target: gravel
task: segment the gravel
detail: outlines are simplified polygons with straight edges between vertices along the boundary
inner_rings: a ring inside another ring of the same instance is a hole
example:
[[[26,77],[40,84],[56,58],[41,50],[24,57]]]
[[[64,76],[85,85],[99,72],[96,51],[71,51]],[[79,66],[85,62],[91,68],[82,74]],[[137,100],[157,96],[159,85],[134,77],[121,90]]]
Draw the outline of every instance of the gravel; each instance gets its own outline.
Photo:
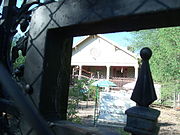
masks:
[[[160,106],[154,106],[151,108],[157,109],[161,111],[160,117],[158,119],[158,124],[160,127],[159,135],[180,135],[180,110],[176,110],[172,108]],[[87,104],[91,107],[85,108],[86,102],[81,102],[80,105],[78,116],[80,116],[82,118],[83,124],[87,125],[89,126],[93,124],[93,119],[94,107],[94,103],[91,101]],[[112,130],[114,129],[113,127]]]

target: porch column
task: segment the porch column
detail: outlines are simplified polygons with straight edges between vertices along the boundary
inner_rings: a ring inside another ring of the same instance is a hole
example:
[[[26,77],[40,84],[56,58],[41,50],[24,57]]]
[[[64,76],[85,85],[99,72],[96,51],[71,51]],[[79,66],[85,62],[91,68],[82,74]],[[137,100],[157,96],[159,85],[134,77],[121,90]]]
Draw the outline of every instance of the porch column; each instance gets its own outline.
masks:
[[[107,70],[106,71],[106,79],[109,80],[110,74],[110,66],[108,65],[106,65]]]
[[[72,70],[72,74],[73,78],[75,74],[75,69],[74,68],[76,67],[73,67]]]
[[[136,80],[138,77],[138,65],[136,65],[135,67],[134,65],[135,71],[135,76],[134,76]]]
[[[78,79],[81,79],[82,71],[82,65],[79,65],[79,72]]]

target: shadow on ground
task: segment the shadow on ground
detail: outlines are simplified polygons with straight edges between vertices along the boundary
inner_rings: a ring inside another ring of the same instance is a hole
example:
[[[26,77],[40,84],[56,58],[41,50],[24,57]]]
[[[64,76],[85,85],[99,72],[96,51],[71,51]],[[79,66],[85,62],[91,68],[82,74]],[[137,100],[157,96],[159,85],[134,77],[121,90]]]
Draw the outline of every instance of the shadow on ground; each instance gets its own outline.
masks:
[[[159,123],[157,124],[161,127],[172,126],[177,124],[170,123],[164,122],[166,123]]]

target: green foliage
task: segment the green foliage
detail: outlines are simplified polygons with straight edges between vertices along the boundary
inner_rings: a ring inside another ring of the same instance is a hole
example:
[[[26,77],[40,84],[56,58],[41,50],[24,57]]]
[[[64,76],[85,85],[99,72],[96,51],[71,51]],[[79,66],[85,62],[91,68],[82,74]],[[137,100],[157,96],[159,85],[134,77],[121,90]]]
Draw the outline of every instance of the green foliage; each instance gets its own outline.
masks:
[[[25,63],[25,58],[22,54],[22,51],[19,50],[18,52],[19,56],[13,64],[13,67],[16,68],[20,65]],[[12,47],[15,46],[16,46],[17,42],[22,36],[20,34],[16,34],[13,39],[12,43]]]
[[[132,46],[127,46],[127,50],[128,50],[134,53],[135,52],[135,48]]]
[[[163,83],[161,90],[161,104],[166,105],[172,106],[173,104],[173,100],[172,102],[173,99],[173,94],[174,96],[175,92],[178,92],[180,87],[180,84],[179,83],[175,84],[172,82],[165,82],[167,83]]]
[[[74,98],[69,98],[68,103],[67,116],[68,120],[76,123],[81,123],[81,120],[79,116],[77,116],[78,111],[77,111],[79,100],[77,98],[73,99]]]
[[[25,63],[25,57],[23,56],[22,55],[21,51],[17,52],[19,53],[19,57],[18,57],[13,65],[14,68],[18,67],[20,65]]]
[[[80,79],[80,80],[76,78],[75,78],[72,80],[74,84],[70,89],[69,94],[69,96],[72,96],[80,99],[81,100],[86,100],[93,99],[94,101],[95,97],[95,92],[96,88],[93,86],[91,86],[92,82],[93,82],[95,81],[84,78]]]
[[[164,102],[172,97],[172,93],[174,93],[174,91],[179,91],[180,89],[179,83],[180,83],[180,32],[180,27],[173,27],[169,28],[165,28],[149,30],[145,30],[136,32],[133,33],[134,37],[134,41],[132,42],[132,46],[137,50],[139,50],[144,47],[149,47],[153,50],[153,55],[150,61],[150,64],[153,77],[154,80],[162,85],[161,94],[162,101]]]
[[[80,117],[77,116],[78,110],[77,112],[79,102],[82,100],[89,100],[91,97],[91,99],[95,99],[95,89],[91,84],[93,81],[90,80],[85,78],[79,80],[76,78],[72,80],[74,84],[74,85],[70,87],[69,92],[68,110],[67,116],[69,118],[67,119],[73,122],[80,123],[81,123],[81,121]]]

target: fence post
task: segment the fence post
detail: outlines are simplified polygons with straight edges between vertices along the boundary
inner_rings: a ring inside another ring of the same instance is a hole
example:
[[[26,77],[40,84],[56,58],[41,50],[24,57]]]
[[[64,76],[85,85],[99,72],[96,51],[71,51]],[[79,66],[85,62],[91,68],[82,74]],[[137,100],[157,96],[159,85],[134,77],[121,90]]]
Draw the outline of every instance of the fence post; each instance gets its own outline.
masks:
[[[137,106],[130,108],[125,112],[127,115],[127,123],[125,128],[123,129],[126,131],[132,133],[132,135],[158,135],[159,129],[159,128],[157,125],[157,120],[160,114],[160,111],[155,109],[150,108],[149,105],[157,99],[153,82],[149,65],[149,60],[152,54],[152,51],[148,48],[146,47],[142,49],[140,53],[142,59],[142,63],[141,70],[139,75],[134,89],[131,98],[131,100],[135,101],[137,104]]]

